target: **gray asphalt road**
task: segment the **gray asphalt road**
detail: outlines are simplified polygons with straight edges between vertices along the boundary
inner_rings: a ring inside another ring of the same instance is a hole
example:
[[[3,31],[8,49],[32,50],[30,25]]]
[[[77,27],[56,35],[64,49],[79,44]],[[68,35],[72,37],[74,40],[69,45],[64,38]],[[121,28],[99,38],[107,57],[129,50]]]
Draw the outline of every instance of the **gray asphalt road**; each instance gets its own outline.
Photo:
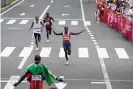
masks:
[[[93,3],[87,3],[87,0],[85,0],[81,3],[82,0],[54,0],[52,4],[50,0],[24,0],[23,2],[6,13],[2,15],[1,30],[2,43],[1,46],[2,53],[1,68],[2,69],[1,76],[2,89],[11,89],[9,79],[13,76],[21,76],[25,72],[26,68],[29,64],[33,63],[33,59],[35,54],[40,54],[43,50],[42,57],[42,63],[46,64],[52,72],[53,72],[58,76],[64,76],[66,80],[65,81],[67,84],[64,89],[133,89],[133,76],[132,78],[133,72],[132,68],[133,66],[133,44],[124,39],[120,33],[116,32],[112,29],[110,29],[107,25],[94,23],[94,14],[95,8],[93,7]],[[41,16],[49,4],[50,6],[48,11],[52,17],[56,20],[53,25],[53,29],[57,32],[63,32],[63,28],[65,25],[68,26],[71,32],[78,32],[84,29],[90,30],[77,36],[71,36],[72,50],[72,54],[69,59],[70,59],[70,65],[66,66],[65,63],[65,58],[59,56],[64,56],[62,49],[62,36],[56,36],[52,33],[50,42],[46,44],[45,28],[42,34],[42,40],[39,46],[40,50],[36,51],[30,47],[32,38],[32,31],[30,32],[28,31],[35,15]],[[23,83],[14,89],[28,89],[28,83]],[[22,66],[23,56],[20,57],[21,52],[24,55],[28,55],[28,57]],[[91,24],[87,25],[87,29],[84,25],[84,14],[85,16],[85,21],[89,21]],[[49,87],[45,84],[44,89],[52,88],[57,86],[53,85]],[[25,15],[21,16],[22,13],[25,13]],[[34,7],[29,7],[32,5]],[[83,4],[83,9],[81,8]]]

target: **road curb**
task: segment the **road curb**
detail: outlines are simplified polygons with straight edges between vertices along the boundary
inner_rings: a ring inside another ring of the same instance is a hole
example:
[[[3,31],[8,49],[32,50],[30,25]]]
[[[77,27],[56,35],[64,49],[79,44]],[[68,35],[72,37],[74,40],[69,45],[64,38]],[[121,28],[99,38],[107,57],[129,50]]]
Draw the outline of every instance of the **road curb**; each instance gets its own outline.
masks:
[[[1,13],[2,13],[7,10],[21,1],[23,0],[17,0],[12,3],[1,9]]]

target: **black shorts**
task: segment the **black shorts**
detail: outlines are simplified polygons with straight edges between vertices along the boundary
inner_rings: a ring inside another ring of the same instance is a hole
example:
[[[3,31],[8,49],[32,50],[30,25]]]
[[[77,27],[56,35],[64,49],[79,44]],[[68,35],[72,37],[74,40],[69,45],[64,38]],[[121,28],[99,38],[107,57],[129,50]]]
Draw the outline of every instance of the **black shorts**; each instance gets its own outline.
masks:
[[[48,35],[49,33],[51,36],[51,30],[53,30],[49,27],[46,27],[46,31]]]
[[[41,34],[37,33],[34,33],[34,35],[35,39],[40,40],[41,38]]]

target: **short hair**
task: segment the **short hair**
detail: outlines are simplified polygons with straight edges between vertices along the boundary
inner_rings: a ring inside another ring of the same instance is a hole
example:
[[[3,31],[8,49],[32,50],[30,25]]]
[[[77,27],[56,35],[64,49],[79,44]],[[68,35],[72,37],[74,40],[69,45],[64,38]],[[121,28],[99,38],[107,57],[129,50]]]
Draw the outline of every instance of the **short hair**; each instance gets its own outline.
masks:
[[[40,55],[35,55],[34,60],[35,61],[41,61],[41,59]]]

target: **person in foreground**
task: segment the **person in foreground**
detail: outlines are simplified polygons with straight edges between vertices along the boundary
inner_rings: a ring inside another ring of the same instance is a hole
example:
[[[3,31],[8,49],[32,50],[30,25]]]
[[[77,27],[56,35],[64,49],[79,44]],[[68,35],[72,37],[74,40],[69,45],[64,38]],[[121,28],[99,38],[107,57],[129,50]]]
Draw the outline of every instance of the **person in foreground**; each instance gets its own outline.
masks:
[[[71,54],[71,42],[70,41],[71,35],[77,35],[86,31],[87,30],[81,30],[81,31],[77,33],[73,33],[68,31],[68,27],[66,25],[64,28],[64,32],[62,33],[56,33],[53,29],[53,33],[56,35],[62,35],[63,37],[63,43],[62,41],[63,45],[63,46],[65,54],[66,60],[67,60],[66,65],[68,65],[69,64],[68,55],[70,56]]]
[[[30,82],[30,89],[42,89],[43,87],[43,80],[45,80],[49,86],[55,82],[56,80],[60,82],[64,81],[60,78],[58,78],[54,75],[48,70],[47,66],[40,63],[41,61],[41,57],[38,55],[36,55],[34,59],[35,63],[32,64],[27,67],[27,72],[20,78],[18,82],[13,85],[15,87],[19,85],[26,77],[27,79],[27,81]]]

